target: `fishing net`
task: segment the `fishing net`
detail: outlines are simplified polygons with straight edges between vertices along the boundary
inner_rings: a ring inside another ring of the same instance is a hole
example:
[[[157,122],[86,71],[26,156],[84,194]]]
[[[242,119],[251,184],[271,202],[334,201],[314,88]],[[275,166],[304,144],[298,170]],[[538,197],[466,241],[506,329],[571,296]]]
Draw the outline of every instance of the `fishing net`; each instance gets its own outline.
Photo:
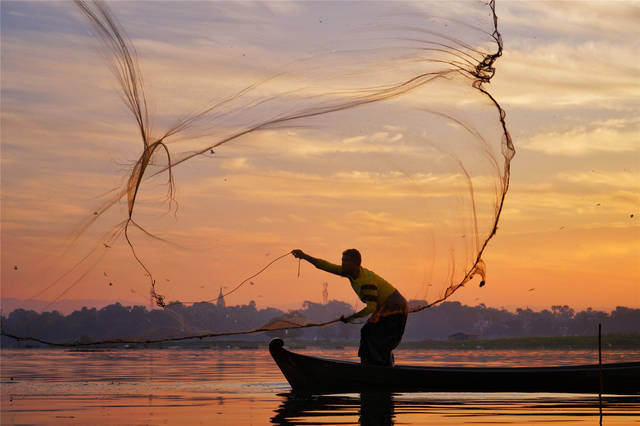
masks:
[[[146,296],[149,290],[157,306],[166,308],[170,300],[187,304],[218,299],[220,286],[227,301],[246,302],[259,297],[264,305],[294,305],[320,294],[320,283],[329,279],[333,297],[354,300],[347,281],[298,264],[287,254],[293,247],[339,264],[341,250],[355,246],[363,255],[363,265],[384,277],[411,301],[412,312],[442,301],[470,281],[482,286],[487,278],[482,254],[496,230],[509,182],[509,163],[515,152],[504,119],[505,113],[488,89],[502,46],[493,2],[358,2],[254,3],[219,2],[208,5],[207,13],[213,21],[197,46],[202,56],[192,56],[194,64],[181,63],[180,41],[156,49],[145,39],[149,60],[126,35],[125,26],[103,2],[75,2],[98,39],[138,132],[129,136],[138,153],[121,188],[110,193],[78,229],[77,237],[100,228],[100,242],[67,273],[44,289],[60,296],[86,281],[87,274],[105,274],[101,282],[114,282]],[[267,322],[265,329],[295,328],[335,322],[316,323],[294,314]],[[147,90],[147,76],[156,90]],[[168,57],[161,64],[158,51]]]

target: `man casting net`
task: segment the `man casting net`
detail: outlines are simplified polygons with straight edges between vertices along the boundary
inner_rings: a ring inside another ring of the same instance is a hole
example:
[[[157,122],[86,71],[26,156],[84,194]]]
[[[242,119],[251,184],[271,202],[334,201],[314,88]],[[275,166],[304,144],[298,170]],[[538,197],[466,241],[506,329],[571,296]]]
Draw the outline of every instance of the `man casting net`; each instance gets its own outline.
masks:
[[[196,27],[205,33],[178,32],[174,39],[153,42],[154,32],[138,34],[123,13],[121,23],[105,3],[77,1],[77,5],[99,41],[138,132],[128,135],[137,155],[121,188],[109,193],[87,218],[76,234],[80,240],[101,232],[100,243],[59,279],[44,288],[53,298],[89,283],[99,274],[106,274],[121,287],[143,294],[149,286],[156,305],[166,307],[169,301],[188,303],[214,300],[221,285],[241,303],[262,296],[261,304],[294,306],[314,296],[311,284],[324,280],[318,271],[303,268],[296,276],[292,259],[286,255],[292,246],[331,259],[345,247],[357,247],[370,266],[395,285],[416,312],[445,299],[471,280],[483,286],[487,272],[481,256],[496,230],[509,182],[509,166],[514,150],[504,119],[505,113],[488,89],[502,45],[493,3],[396,2],[214,3],[201,6],[201,18],[216,24]],[[313,326],[302,318],[295,321],[270,321],[268,329]],[[279,256],[283,259],[249,280],[244,278]],[[213,332],[184,324],[184,334]],[[193,14],[184,2],[165,6]],[[347,288],[335,297],[351,300]]]

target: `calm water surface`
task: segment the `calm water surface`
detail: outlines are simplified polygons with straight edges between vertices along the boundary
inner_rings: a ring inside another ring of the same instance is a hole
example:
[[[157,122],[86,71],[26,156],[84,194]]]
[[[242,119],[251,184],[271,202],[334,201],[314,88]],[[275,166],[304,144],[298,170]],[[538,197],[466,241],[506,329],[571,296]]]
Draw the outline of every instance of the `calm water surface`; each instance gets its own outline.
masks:
[[[94,352],[83,352],[60,350],[4,350],[0,351],[1,371],[1,424],[135,424],[300,425],[321,424],[342,425],[357,424],[384,425],[527,424],[550,423],[558,425],[598,425],[600,421],[598,395],[444,393],[352,394],[307,398],[298,398],[290,393],[290,388],[271,358],[266,347],[254,350],[123,349]],[[396,354],[396,363],[418,365],[519,366],[565,365],[597,362],[592,351],[398,350]],[[640,425],[640,397],[607,396],[605,400],[602,425]],[[303,349],[298,352],[335,359],[357,360],[354,348],[338,349]],[[634,351],[605,352],[605,362],[640,361],[640,350]]]

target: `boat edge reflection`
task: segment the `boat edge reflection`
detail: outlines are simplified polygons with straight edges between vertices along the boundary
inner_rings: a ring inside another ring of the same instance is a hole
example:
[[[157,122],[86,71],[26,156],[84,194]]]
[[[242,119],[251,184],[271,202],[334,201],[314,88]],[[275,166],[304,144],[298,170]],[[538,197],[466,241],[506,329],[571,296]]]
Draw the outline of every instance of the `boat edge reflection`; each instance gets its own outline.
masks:
[[[541,410],[552,411],[555,417],[573,417],[577,415],[600,418],[600,425],[603,418],[616,416],[637,416],[640,411],[640,395],[611,395],[603,396],[602,404],[603,412],[597,395],[571,394],[494,394],[490,395],[474,393],[455,395],[448,393],[417,394],[399,393],[377,390],[371,390],[357,394],[325,395],[312,395],[290,392],[277,394],[282,400],[280,406],[274,410],[275,415],[271,419],[271,423],[279,425],[330,424],[357,424],[365,426],[396,425],[397,415],[406,413],[430,415],[444,407],[460,416],[468,417],[494,415],[506,409],[514,416],[538,416]]]

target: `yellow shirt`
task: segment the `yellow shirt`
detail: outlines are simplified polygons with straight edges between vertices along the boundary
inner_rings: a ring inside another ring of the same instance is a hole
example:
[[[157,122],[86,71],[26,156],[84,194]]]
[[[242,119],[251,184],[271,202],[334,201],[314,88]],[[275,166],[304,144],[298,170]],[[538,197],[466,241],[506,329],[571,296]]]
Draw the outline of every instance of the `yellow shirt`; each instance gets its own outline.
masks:
[[[347,275],[343,274],[341,265],[337,265],[321,259],[316,259],[316,268],[338,275],[342,276],[349,279],[352,287],[362,302],[366,303],[367,307],[352,316],[356,318],[375,313],[379,315],[372,316],[372,322],[376,322],[381,313],[383,307],[391,295],[398,291],[391,284],[375,273],[365,268],[360,267],[360,272],[357,278],[353,279]],[[388,314],[397,313],[397,309],[396,312],[388,312]]]

